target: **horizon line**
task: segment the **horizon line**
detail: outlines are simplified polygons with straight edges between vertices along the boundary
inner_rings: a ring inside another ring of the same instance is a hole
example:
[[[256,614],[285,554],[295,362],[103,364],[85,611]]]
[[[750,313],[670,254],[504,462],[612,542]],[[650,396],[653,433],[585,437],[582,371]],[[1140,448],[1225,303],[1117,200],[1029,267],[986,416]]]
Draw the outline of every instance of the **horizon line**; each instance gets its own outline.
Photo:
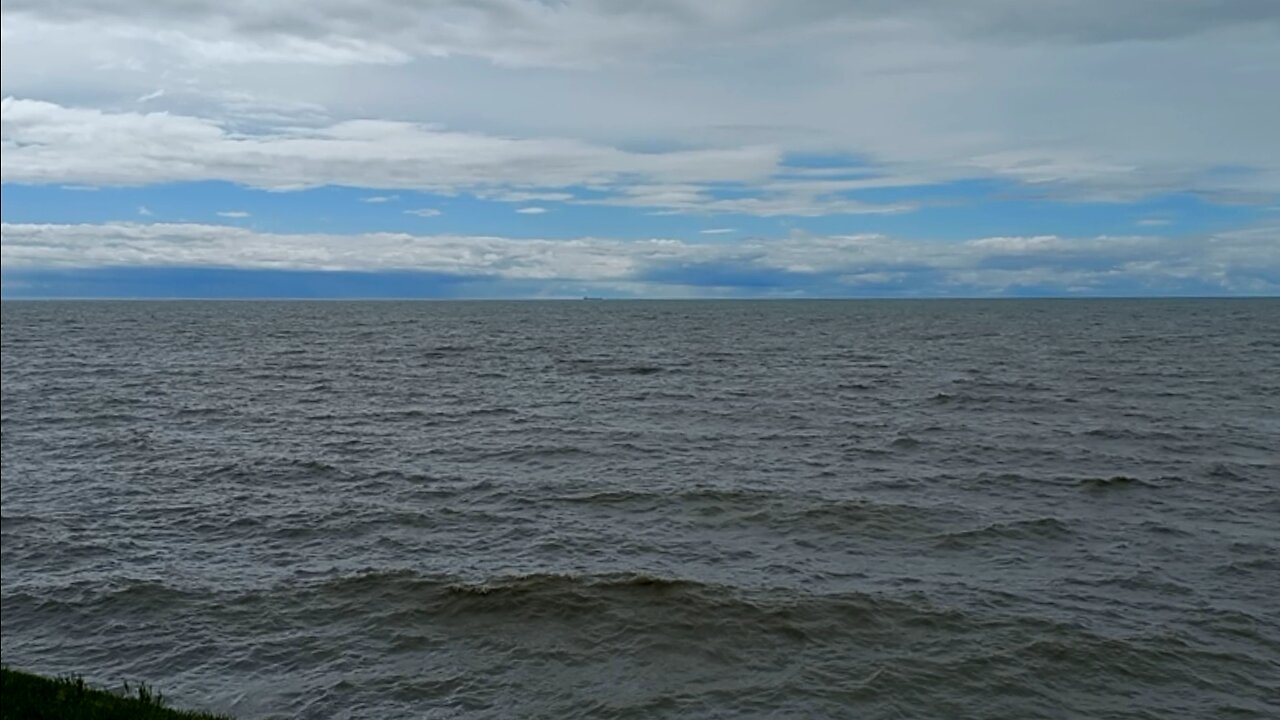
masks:
[[[997,296],[974,295],[970,296],[856,296],[772,297],[612,297],[604,296],[526,297],[522,296],[502,297],[459,297],[297,296],[280,297],[272,296],[52,296],[0,296],[0,302],[106,302],[110,301],[121,302],[567,302],[571,303],[628,302],[830,302],[853,301],[1045,301],[1056,300],[1079,301],[1134,300],[1280,300],[1280,295],[1065,295]]]

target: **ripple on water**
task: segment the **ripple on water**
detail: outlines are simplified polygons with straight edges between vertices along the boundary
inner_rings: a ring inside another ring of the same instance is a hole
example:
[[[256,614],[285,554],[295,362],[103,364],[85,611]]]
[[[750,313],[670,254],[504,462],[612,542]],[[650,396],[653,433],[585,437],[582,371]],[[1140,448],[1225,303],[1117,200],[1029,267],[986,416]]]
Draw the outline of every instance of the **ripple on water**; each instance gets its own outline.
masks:
[[[1275,718],[1280,621],[1274,598],[1280,477],[1273,452],[1277,396],[1257,381],[1275,374],[1258,337],[1280,337],[1277,301],[1015,302],[919,303],[5,303],[2,312],[3,652],[6,663],[49,673],[79,672],[98,682],[145,679],[179,702],[246,717],[946,717]]]

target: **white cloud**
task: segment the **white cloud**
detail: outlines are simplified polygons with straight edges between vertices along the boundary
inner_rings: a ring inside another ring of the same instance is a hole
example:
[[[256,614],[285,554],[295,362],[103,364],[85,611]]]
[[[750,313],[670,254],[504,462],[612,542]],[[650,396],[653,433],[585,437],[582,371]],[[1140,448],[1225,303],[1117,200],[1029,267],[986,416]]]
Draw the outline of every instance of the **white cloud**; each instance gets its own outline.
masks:
[[[399,195],[390,195],[388,196],[370,196],[361,198],[361,202],[373,204],[379,204],[393,202],[399,199]]]
[[[778,168],[782,153],[776,148],[756,147],[640,153],[571,140],[550,138],[522,139],[449,131],[421,124],[370,120],[351,121],[314,129],[288,128],[269,134],[242,134],[198,118],[164,113],[109,113],[10,97],[3,100],[3,151],[0,164],[5,182],[70,182],[125,185],[204,180],[224,180],[265,188],[287,190],[330,184],[369,187],[403,188],[449,192],[506,186],[561,187],[584,185],[606,190],[616,185],[629,190],[632,184],[747,182],[766,179]],[[662,197],[633,195],[616,201],[650,205],[662,203]],[[372,196],[365,202],[388,202],[396,196]]]
[[[733,228],[712,228],[708,229],[700,230],[700,234],[713,235],[728,234],[737,231]]]
[[[137,206],[137,214],[140,216],[151,216],[154,214],[148,207],[144,206]]]
[[[914,204],[902,202],[877,204],[844,198],[832,190],[818,189],[817,184],[805,181],[772,180],[758,184],[755,197],[715,198],[714,189],[691,184],[639,184],[621,188],[617,195],[576,201],[587,204],[659,209],[661,214],[742,214],[763,217],[791,216],[812,217],[835,215],[882,214],[904,212],[914,209]]]
[[[226,218],[239,219],[250,217],[250,212],[235,210],[233,211],[220,211],[216,213],[218,216]]]
[[[166,92],[162,89],[158,89],[140,96],[136,99],[138,103],[143,104],[162,97]]]
[[[965,243],[924,242],[878,235],[793,235],[780,238],[755,238],[736,243],[698,243],[669,239],[627,240],[588,237],[565,239],[513,239],[504,237],[383,233],[353,235],[260,233],[239,227],[194,224],[118,223],[101,225],[5,224],[0,229],[0,259],[7,274],[41,269],[134,266],[266,268],[298,270],[406,270],[519,280],[627,283],[633,288],[727,284],[726,273],[773,280],[782,288],[838,287],[850,292],[897,283],[905,293],[946,294],[1000,294],[1014,288],[1034,287],[1059,292],[1102,292],[1112,288],[1159,293],[1188,287],[1222,293],[1274,294],[1280,291],[1280,227],[1261,227],[1197,238],[1171,238],[1151,236],[1068,238],[1054,236],[977,238]]]
[[[416,216],[425,218],[432,217],[436,217],[442,215],[442,211],[432,208],[419,208],[421,209],[404,210],[405,214],[415,215]]]
[[[543,214],[548,212],[546,208],[535,206],[530,206],[526,207],[522,207],[515,210],[516,213],[533,215],[536,214]]]
[[[563,192],[546,192],[502,189],[495,191],[482,189],[476,192],[478,197],[505,202],[518,203],[537,201],[552,202],[560,202],[573,201],[576,197],[573,193]]]
[[[280,189],[336,184],[366,187],[400,187],[426,190],[507,184],[531,186],[607,185],[623,176],[691,182],[746,181],[765,178],[778,166],[779,150],[765,147],[637,153],[566,139],[520,139],[443,130],[426,125],[376,120],[349,121],[317,129],[288,128],[272,134],[240,134],[203,119],[164,113],[109,113],[11,97],[3,99],[3,179],[9,182],[80,182],[104,184],[133,184],[216,179]]]
[[[1140,218],[1135,224],[1142,227],[1157,227],[1166,226],[1171,224],[1171,220],[1164,218],[1151,217],[1153,218]]]

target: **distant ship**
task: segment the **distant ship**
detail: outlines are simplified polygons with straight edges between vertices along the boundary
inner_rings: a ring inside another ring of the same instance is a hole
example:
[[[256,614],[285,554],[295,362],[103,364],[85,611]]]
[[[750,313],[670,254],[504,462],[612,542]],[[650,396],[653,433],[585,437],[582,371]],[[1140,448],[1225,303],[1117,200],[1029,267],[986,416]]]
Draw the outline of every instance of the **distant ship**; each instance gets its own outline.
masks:
[[[602,297],[590,296],[583,296],[582,300],[587,301],[601,301],[606,299]]]

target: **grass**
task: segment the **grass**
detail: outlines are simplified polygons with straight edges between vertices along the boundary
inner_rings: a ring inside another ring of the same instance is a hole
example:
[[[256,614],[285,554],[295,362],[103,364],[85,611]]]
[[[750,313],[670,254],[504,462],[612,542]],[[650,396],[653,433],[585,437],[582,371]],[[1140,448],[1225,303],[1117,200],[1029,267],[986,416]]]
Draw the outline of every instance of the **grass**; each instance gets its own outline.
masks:
[[[53,679],[4,667],[0,672],[0,720],[231,720],[226,716],[176,710],[165,707],[162,694],[143,684],[132,686],[125,684],[123,695],[91,687],[78,677],[65,677]]]

